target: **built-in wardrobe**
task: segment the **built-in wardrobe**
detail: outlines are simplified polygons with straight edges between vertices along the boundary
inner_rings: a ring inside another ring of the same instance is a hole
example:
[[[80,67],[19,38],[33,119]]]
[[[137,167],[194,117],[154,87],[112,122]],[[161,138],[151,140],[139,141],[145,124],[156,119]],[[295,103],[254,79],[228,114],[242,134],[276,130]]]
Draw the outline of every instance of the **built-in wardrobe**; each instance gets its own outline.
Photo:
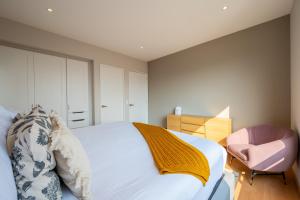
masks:
[[[76,128],[90,125],[89,114],[89,74],[88,75],[89,66],[88,62],[61,57],[8,47],[4,46],[0,46],[0,104],[8,107],[18,112],[24,112],[30,110],[32,106],[39,104],[43,106],[47,112],[54,111],[60,115],[71,128]]]
[[[96,75],[93,72],[90,62],[83,59],[76,59],[65,56],[57,56],[14,48],[0,45],[0,105],[6,106],[18,112],[22,112],[30,110],[32,106],[39,104],[49,112],[53,110],[59,114],[65,121],[70,128],[77,128],[92,125],[94,120],[92,116],[100,116],[100,123],[105,123],[121,121],[131,121],[148,122],[148,81],[147,74],[125,70],[124,68],[108,65],[93,66],[101,68]],[[95,98],[95,89],[99,95],[101,98]],[[93,82],[92,77],[99,79]],[[95,83],[100,84],[95,87]]]

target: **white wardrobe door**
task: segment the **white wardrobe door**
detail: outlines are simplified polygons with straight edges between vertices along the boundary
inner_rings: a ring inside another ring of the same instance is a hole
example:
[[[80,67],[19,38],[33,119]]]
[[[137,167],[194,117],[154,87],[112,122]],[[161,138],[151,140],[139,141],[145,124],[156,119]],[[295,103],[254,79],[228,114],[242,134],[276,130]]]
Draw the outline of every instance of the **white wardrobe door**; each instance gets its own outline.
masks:
[[[48,113],[52,110],[56,111],[65,121],[66,119],[66,59],[59,57],[35,53],[34,56],[34,61],[35,83],[35,103],[40,105],[45,108]]]
[[[34,102],[34,95],[33,90],[34,86],[33,75],[33,64],[32,66],[33,59],[33,53],[28,51],[20,50],[13,48],[2,46],[0,46],[0,105],[6,106],[15,110],[16,111],[21,112],[30,111],[31,106]]]
[[[71,59],[67,59],[67,100],[69,108],[69,112],[73,112],[84,111],[88,112],[89,106],[89,100],[88,95],[89,97],[88,78],[88,62],[80,61]]]
[[[104,123],[122,121],[124,121],[124,70],[120,68],[106,65],[101,65],[100,68],[100,85],[101,105],[100,112],[101,118],[101,122]]]
[[[148,123],[148,79],[147,74],[137,73],[133,72],[129,72],[129,121],[132,122],[139,122]]]

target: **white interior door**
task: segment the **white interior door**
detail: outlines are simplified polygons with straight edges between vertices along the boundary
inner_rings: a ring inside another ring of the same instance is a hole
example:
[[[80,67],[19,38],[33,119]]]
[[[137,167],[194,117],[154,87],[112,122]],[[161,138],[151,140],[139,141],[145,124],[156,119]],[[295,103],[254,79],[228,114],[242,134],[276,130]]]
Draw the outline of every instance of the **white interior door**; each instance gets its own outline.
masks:
[[[34,96],[33,59],[33,53],[31,52],[3,46],[0,46],[0,105],[2,105],[12,109],[18,112],[25,112],[30,110],[31,106],[34,102]]]
[[[132,122],[139,122],[148,123],[148,79],[147,74],[137,73],[133,72],[129,72],[129,121]]]
[[[66,119],[66,63],[66,59],[64,58],[42,54],[36,53],[34,55],[35,86],[35,103],[39,104],[49,112],[52,110],[56,111],[65,121]]]
[[[100,86],[101,106],[100,110],[101,122],[104,123],[122,121],[124,121],[124,70],[121,68],[105,65],[100,65]]]

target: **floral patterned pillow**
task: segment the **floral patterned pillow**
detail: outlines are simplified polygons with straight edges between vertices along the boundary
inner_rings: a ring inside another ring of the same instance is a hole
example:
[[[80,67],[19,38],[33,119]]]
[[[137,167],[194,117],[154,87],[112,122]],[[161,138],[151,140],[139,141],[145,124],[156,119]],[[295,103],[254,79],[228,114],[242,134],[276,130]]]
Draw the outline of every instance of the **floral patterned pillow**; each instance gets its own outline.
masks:
[[[7,144],[7,150],[10,157],[11,157],[12,153],[12,148],[13,150],[14,143],[16,139],[16,135],[19,128],[20,127],[27,123],[28,122],[33,120],[30,118],[25,119],[23,114],[18,113],[13,120],[12,123],[11,127],[9,128],[6,140]]]
[[[54,170],[56,163],[52,152],[49,148],[50,144],[49,135],[51,132],[51,122],[45,111],[39,106],[32,109],[32,111],[27,115],[22,116],[15,120],[15,124],[9,129],[9,134],[14,134],[15,140],[12,148],[11,157],[14,175],[17,188],[18,199],[41,200],[55,200],[62,199],[62,195],[59,178],[58,177]]]

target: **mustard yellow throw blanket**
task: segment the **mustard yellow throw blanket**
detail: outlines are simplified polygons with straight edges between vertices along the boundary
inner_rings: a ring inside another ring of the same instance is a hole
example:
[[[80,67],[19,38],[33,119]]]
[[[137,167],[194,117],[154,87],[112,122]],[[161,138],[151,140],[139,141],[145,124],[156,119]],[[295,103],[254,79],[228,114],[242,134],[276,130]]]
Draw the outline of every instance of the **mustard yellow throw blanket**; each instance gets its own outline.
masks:
[[[132,123],[139,131],[143,136],[148,144],[153,156],[155,162],[160,174],[174,173],[178,173],[189,174],[194,176],[200,180],[204,185],[208,180],[210,174],[210,170],[208,162],[205,156],[198,149],[187,143],[183,141],[165,129],[157,126],[149,125],[141,123]]]

